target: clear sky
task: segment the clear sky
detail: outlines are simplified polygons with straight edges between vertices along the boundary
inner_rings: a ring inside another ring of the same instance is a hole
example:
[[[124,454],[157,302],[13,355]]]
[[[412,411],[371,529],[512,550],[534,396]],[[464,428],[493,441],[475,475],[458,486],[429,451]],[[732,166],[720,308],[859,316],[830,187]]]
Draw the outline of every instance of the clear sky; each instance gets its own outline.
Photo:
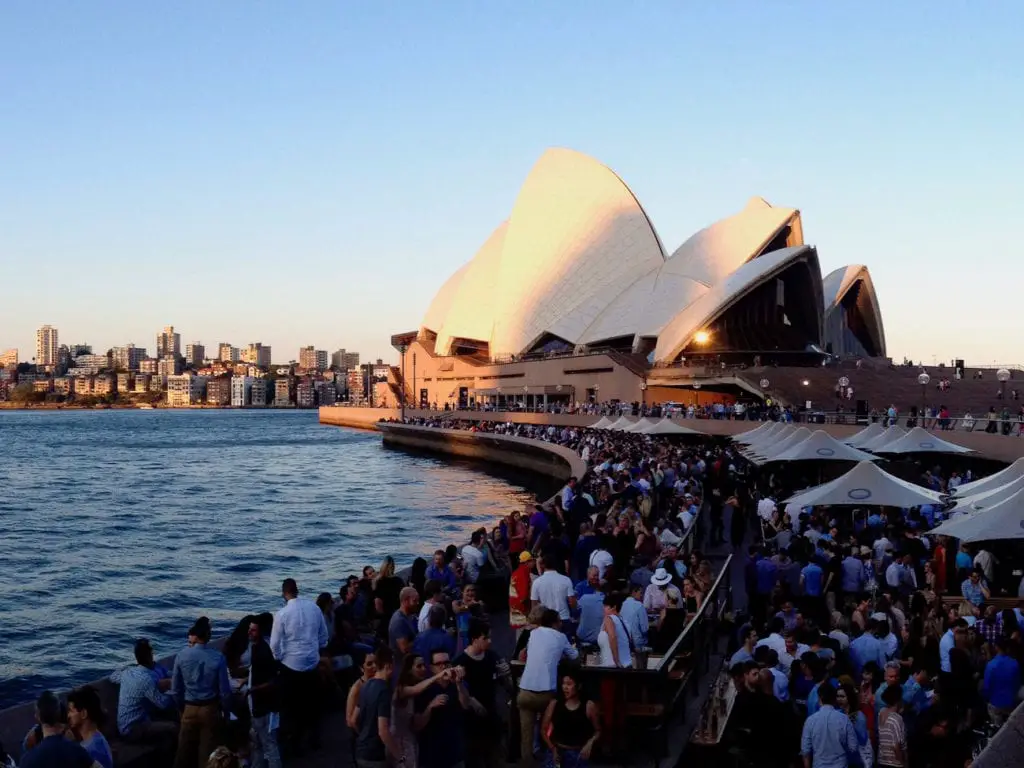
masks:
[[[153,351],[156,331],[173,323],[187,341],[273,344],[275,361],[295,358],[300,344],[388,356],[390,333],[416,328],[437,286],[476,250],[508,212],[531,165],[549,145],[567,146],[592,155],[618,172],[641,200],[669,251],[694,231],[741,208],[752,194],[802,210],[806,240],[817,245],[824,272],[853,261],[869,264],[878,289],[892,357],[1024,363],[1016,289],[1024,284],[1021,243],[1024,115],[1024,2],[984,2],[631,2],[596,0],[545,2],[180,2],[8,0],[0,5],[0,350],[16,345],[25,360],[34,356],[34,329],[47,322],[59,327],[62,343],[88,342],[101,349],[132,341]]]

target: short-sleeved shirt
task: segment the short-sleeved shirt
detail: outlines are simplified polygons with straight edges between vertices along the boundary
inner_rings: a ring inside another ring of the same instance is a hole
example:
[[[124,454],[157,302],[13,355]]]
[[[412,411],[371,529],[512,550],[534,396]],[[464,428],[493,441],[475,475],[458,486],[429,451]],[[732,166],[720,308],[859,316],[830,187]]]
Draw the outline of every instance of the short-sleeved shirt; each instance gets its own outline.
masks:
[[[25,753],[20,764],[24,768],[48,768],[55,766],[62,768],[91,768],[95,760],[80,744],[66,739],[62,734],[45,737],[35,748]]]
[[[103,768],[113,768],[113,756],[109,745],[103,734],[98,731],[87,741],[81,742],[81,745],[94,760]]]
[[[386,681],[374,678],[364,683],[359,693],[358,702],[359,713],[356,737],[356,758],[368,761],[384,761],[386,757],[386,748],[379,736],[378,719],[382,717],[390,720],[391,712],[391,692]]]
[[[568,599],[576,596],[571,579],[555,571],[547,571],[532,583],[530,597],[531,601],[538,602],[546,608],[558,611],[561,619],[566,620],[570,619],[570,612]]]
[[[443,687],[434,683],[416,697],[414,707],[417,714],[425,712],[431,701],[438,695],[445,695],[449,698],[446,704],[433,710],[427,725],[419,732],[419,768],[451,768],[465,759],[464,739],[465,721],[457,690],[454,685]]]
[[[401,610],[393,612],[389,624],[388,632],[389,646],[397,653],[401,653],[398,644],[398,640],[403,638],[407,639],[411,642],[414,641],[417,633],[417,616],[406,616]]]

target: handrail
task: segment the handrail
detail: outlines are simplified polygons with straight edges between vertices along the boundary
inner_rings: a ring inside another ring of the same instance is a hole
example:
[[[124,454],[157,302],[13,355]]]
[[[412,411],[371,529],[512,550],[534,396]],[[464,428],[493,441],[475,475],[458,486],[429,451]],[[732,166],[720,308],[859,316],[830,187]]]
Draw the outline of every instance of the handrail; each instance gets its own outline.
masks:
[[[681,644],[689,635],[705,618],[705,614],[708,610],[709,606],[717,604],[717,592],[722,579],[730,573],[733,554],[729,554],[724,563],[714,583],[705,598],[703,604],[676,640],[665,653],[655,668],[655,672],[661,672],[665,664],[673,660]]]

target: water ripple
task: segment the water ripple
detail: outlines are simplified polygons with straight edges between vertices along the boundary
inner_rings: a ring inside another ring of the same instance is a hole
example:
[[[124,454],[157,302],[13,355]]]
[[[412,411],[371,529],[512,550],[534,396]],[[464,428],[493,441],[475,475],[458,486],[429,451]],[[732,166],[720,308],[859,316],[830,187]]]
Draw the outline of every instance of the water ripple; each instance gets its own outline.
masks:
[[[402,565],[527,502],[539,488],[534,477],[486,475],[467,465],[382,449],[378,435],[318,425],[315,412],[232,411],[103,411],[95,412],[0,412],[0,516],[5,566],[0,572],[4,625],[4,653],[0,654],[0,708],[25,701],[47,688],[61,689],[96,678],[131,660],[133,639],[150,636],[159,655],[177,650],[196,615],[209,615],[219,633],[227,633],[244,613],[279,608],[280,579],[293,575],[306,595],[335,590],[346,575],[391,553]]]

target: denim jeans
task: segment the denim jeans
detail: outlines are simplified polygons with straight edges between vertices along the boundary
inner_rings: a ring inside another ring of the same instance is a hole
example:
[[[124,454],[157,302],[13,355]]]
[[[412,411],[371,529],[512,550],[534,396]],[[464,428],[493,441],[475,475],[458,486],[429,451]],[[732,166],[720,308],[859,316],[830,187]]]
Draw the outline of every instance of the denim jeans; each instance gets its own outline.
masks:
[[[251,768],[281,768],[282,764],[277,740],[278,726],[278,713],[269,713],[269,714],[251,719],[250,738]]]
[[[571,750],[559,748],[557,751],[561,768],[588,768],[589,760],[582,758],[578,750]],[[548,753],[545,768],[554,768],[556,764],[554,753]]]

